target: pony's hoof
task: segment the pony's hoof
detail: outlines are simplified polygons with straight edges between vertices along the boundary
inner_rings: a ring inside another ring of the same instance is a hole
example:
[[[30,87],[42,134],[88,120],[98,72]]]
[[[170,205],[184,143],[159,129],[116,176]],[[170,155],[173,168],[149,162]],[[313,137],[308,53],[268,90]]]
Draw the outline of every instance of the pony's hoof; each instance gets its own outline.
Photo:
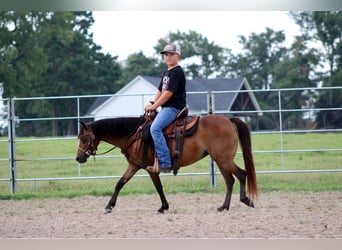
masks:
[[[158,213],[164,213],[164,211],[169,209],[169,205],[167,204],[162,205],[158,210]]]
[[[254,208],[254,204],[252,200],[251,200],[247,197],[243,198],[245,199],[241,199],[241,203],[242,202],[248,206]]]
[[[112,209],[108,208],[106,208],[104,214],[108,214],[112,212]]]
[[[221,212],[225,210],[229,210],[229,208],[225,206],[220,206],[222,207],[217,208],[217,211]]]

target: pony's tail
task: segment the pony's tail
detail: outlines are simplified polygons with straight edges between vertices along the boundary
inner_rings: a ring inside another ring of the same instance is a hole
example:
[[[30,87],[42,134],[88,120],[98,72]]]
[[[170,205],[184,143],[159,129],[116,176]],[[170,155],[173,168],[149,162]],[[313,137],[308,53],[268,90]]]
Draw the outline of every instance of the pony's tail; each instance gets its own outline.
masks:
[[[251,199],[253,200],[257,199],[258,195],[258,189],[255,169],[252,151],[251,140],[250,130],[247,124],[242,121],[241,119],[237,118],[230,118],[231,122],[236,126],[241,147],[242,147],[243,157],[246,171],[247,181],[248,193]]]

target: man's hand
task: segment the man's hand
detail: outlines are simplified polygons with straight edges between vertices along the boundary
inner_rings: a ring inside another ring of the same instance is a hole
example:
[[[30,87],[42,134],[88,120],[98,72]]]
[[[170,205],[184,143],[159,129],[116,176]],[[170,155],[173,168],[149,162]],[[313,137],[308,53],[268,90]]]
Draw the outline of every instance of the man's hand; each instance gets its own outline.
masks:
[[[155,110],[155,109],[152,104],[149,104],[144,107],[144,111],[146,112],[150,111]]]
[[[167,101],[170,99],[173,94],[173,92],[171,91],[165,90],[162,92],[158,92],[158,97],[154,102],[153,104],[149,104],[144,107],[145,112],[146,112],[150,111],[155,110],[162,105]]]

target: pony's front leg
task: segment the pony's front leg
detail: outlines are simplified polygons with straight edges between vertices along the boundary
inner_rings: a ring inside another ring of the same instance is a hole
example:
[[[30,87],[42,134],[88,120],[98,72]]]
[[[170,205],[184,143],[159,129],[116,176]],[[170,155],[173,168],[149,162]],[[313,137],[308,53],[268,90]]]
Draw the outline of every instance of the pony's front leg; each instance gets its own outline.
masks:
[[[130,164],[129,164],[127,169],[123,175],[117,183],[115,187],[114,192],[109,202],[105,208],[105,214],[110,213],[112,212],[112,208],[115,207],[117,198],[121,189],[135,174],[135,173],[140,169],[136,167]]]
[[[149,171],[148,172],[158,193],[159,194],[162,205],[158,210],[159,213],[164,213],[164,210],[168,210],[169,209],[169,205],[164,194],[163,187],[161,183],[160,178],[158,173],[153,173]]]

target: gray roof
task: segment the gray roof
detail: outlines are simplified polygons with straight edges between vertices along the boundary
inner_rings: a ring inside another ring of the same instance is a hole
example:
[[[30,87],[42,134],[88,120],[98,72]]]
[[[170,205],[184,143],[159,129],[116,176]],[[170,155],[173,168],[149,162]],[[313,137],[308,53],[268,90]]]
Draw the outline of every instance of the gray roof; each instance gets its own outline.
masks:
[[[245,90],[249,88],[247,80],[242,77],[237,78],[227,78],[205,79],[195,79],[187,80],[186,84],[187,96],[187,102],[189,106],[190,111],[202,111],[207,110],[208,102],[207,97],[207,91],[235,91],[237,92],[221,93],[215,93],[213,102],[215,110],[219,111],[242,110],[260,110],[260,109],[252,92],[247,93],[247,92],[240,93],[239,90]],[[103,103],[110,97],[100,97],[96,99],[96,100],[88,111],[88,114]],[[158,77],[144,76],[140,76],[149,82],[157,88],[159,86],[160,78]],[[236,104],[236,99],[241,99],[244,103],[248,102],[248,105],[243,105],[242,109],[242,105]],[[206,92],[206,93],[195,93],[193,92]],[[238,98],[239,95],[242,98]]]
[[[220,91],[239,91],[242,87],[244,78],[217,78],[215,79],[195,79],[187,81],[187,91],[190,92],[187,96],[187,101],[191,109],[199,111],[203,110],[207,110],[208,102],[206,93],[200,94],[191,94],[191,92],[197,92]],[[215,93],[213,101],[215,111],[216,110],[225,111],[229,111],[235,99],[239,92],[231,92],[229,93]]]

